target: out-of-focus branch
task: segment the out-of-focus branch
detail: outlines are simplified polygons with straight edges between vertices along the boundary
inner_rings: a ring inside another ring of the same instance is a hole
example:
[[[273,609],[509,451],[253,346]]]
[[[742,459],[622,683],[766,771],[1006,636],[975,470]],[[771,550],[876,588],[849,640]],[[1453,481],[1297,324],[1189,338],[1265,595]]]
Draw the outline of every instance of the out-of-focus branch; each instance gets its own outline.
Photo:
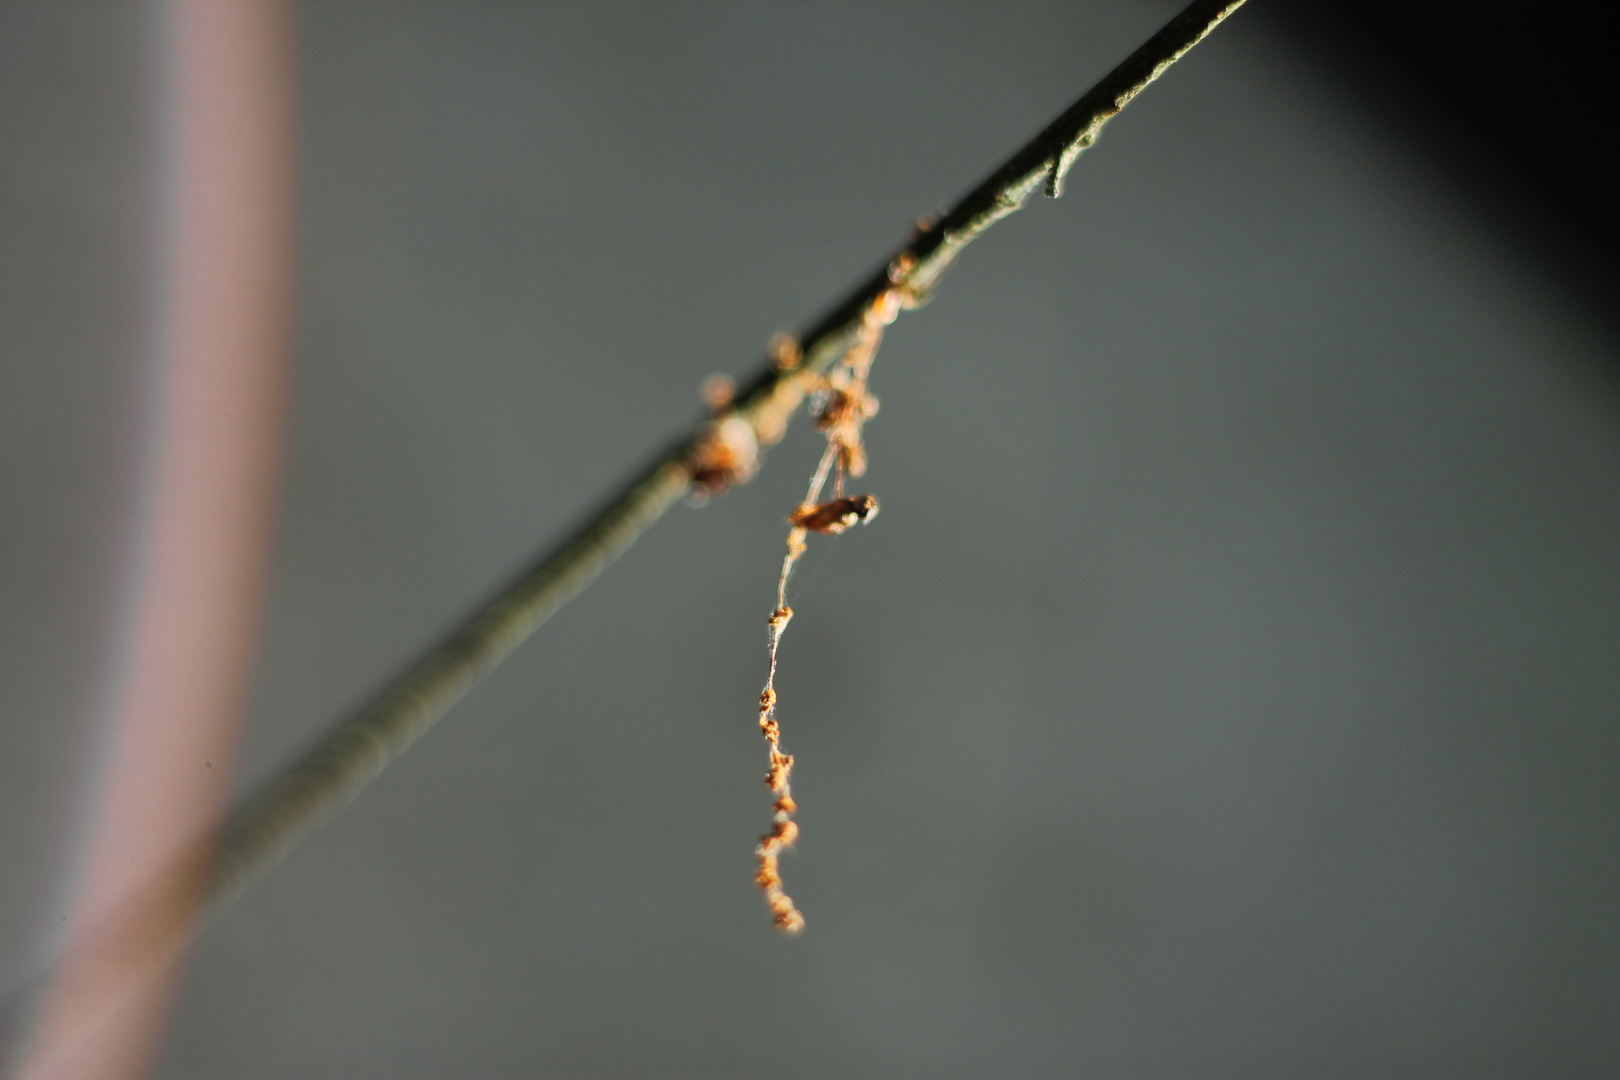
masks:
[[[210,896],[213,913],[221,912],[304,837],[351,800],[549,617],[588,585],[698,480],[714,472],[717,451],[727,458],[776,441],[807,388],[850,346],[874,297],[897,286],[916,298],[927,296],[964,247],[997,220],[1020,208],[1037,186],[1055,198],[1067,169],[1122,107],[1241,4],[1244,0],[1200,0],[1191,4],[935,222],[919,230],[910,242],[803,334],[799,349],[780,352],[723,412],[664,453],[557,548],[548,552],[375,698],[257,792],[228,819],[218,850]],[[738,420],[747,425],[746,448],[737,447]],[[738,469],[731,478],[744,479],[750,470]]]
[[[208,846],[196,843],[199,824],[218,820],[226,803],[239,723],[249,688],[268,573],[282,454],[285,388],[294,278],[295,198],[295,13],[289,0],[168,0],[149,6],[162,40],[162,79],[152,87],[163,119],[164,180],[154,210],[161,225],[162,255],[153,259],[153,409],[143,424],[152,434],[145,460],[129,614],[102,735],[94,794],[52,969],[22,982],[23,996],[35,997],[26,1045],[0,1070],[17,1080],[133,1080],[144,1075],[157,1051],[179,964],[209,886]],[[5,1000],[0,1010],[0,1040],[24,1039],[19,1004]]]

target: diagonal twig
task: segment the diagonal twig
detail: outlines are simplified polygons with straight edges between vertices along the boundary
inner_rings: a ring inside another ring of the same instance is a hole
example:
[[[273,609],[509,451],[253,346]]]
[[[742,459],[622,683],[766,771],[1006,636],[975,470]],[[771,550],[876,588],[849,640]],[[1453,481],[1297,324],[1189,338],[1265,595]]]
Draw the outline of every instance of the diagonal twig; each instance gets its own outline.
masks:
[[[806,390],[856,340],[865,310],[878,295],[897,287],[916,300],[924,299],[965,247],[997,220],[1020,208],[1037,187],[1056,198],[1067,170],[1120,109],[1244,1],[1198,0],[1187,7],[941,217],[917,232],[880,270],[859,285],[802,335],[799,349],[783,351],[740,391],[731,405],[664,452],[562,543],[549,551],[375,697],[247,799],[227,819],[218,846],[209,891],[209,914],[218,915],[319,825],[343,808],[551,615],[580,592],[691,487],[708,466],[718,437],[733,439],[740,420],[758,444],[776,443]]]

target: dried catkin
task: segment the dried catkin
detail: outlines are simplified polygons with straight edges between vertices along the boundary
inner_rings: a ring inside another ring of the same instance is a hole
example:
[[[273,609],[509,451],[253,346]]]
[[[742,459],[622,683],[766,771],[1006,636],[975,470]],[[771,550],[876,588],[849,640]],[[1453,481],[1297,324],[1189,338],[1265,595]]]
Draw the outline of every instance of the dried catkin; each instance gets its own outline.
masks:
[[[786,588],[792,570],[806,550],[809,532],[836,536],[855,524],[868,522],[878,513],[878,499],[870,494],[845,496],[845,478],[863,476],[868,462],[863,440],[863,424],[877,414],[878,403],[866,388],[871,367],[885,330],[905,304],[906,295],[898,287],[884,291],[867,307],[854,342],[832,369],[809,392],[818,427],[825,435],[826,447],[811,480],[804,501],[790,514],[787,547],[779,579],[775,607],[769,619],[769,661],[767,679],[759,700],[758,724],[768,744],[769,767],[765,780],[774,797],[772,827],[761,839],[756,851],[758,866],[754,881],[762,890],[776,926],[786,933],[796,933],[804,927],[804,917],[782,887],[780,856],[799,837],[790,783],[794,757],[782,751],[780,727],[776,715],[778,696],[774,684],[782,635],[793,614],[786,602]],[[833,480],[833,498],[821,500],[829,477]]]

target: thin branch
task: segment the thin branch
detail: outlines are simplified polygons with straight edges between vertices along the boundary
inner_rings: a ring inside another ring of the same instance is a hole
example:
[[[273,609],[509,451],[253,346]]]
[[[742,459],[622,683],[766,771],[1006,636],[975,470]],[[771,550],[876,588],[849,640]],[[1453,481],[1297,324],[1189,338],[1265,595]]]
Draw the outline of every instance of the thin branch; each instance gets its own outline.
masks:
[[[375,698],[247,800],[228,818],[220,841],[210,891],[211,913],[219,914],[314,829],[345,806],[539,626],[590,583],[695,483],[714,491],[752,476],[757,446],[777,443],[808,388],[855,343],[866,310],[877,296],[897,287],[919,302],[928,295],[964,247],[999,219],[1020,208],[1037,186],[1056,198],[1067,170],[1120,109],[1244,1],[1200,0],[1191,4],[935,222],[919,228],[913,239],[802,336],[799,349],[782,349],[721,413],[664,453],[560,546],[549,552]]]

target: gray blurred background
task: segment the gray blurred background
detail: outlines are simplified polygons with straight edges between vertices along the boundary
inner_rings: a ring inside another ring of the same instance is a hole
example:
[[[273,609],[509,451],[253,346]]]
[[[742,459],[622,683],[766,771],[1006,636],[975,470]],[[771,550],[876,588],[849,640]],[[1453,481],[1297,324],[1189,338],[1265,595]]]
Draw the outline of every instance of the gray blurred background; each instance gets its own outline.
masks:
[[[701,510],[677,509],[355,804],[265,881],[198,946],[159,1073],[165,1078],[621,1076],[1600,1077],[1620,1070],[1620,561],[1620,402],[1616,329],[1254,5],[1242,11],[1110,126],[1057,203],[1037,202],[976,244],[930,306],[895,325],[873,372],[884,410],[868,431],[879,520],[811,551],[794,580],[779,686],[804,835],[783,871],[810,924],[800,939],[777,937],[752,882],[751,847],[769,819],[754,713],[785,523],[818,453],[815,432],[796,427],[754,483]],[[270,774],[694,418],[704,375],[748,372],[771,332],[805,323],[902,239],[909,222],[968,187],[1175,11],[1166,4],[309,4],[301,10],[302,224],[294,406],[273,595],[238,787]],[[135,6],[47,5],[0,11],[0,896],[0,964],[25,965],[55,917],[117,636],[134,509],[153,236],[151,13]]]

